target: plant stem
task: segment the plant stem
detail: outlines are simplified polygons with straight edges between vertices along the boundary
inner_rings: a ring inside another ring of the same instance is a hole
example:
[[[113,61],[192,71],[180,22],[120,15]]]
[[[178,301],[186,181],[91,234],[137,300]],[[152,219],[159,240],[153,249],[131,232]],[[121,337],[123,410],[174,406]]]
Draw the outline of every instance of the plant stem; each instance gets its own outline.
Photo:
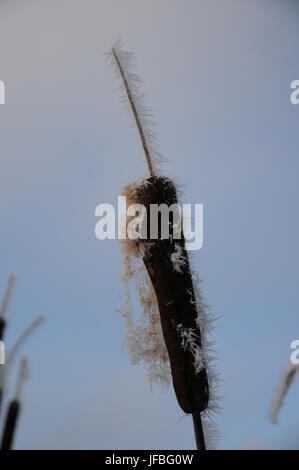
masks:
[[[199,411],[195,410],[192,414],[194,428],[197,450],[206,450],[203,429],[202,424],[201,415]]]
[[[11,448],[15,432],[18,417],[20,408],[20,405],[18,401],[14,400],[10,403],[10,405],[7,414],[1,445],[1,450],[10,450]]]
[[[145,136],[142,127],[140,120],[133,98],[130,88],[123,69],[121,65],[120,61],[114,48],[112,48],[112,52],[117,65],[121,75],[123,81],[127,96],[131,106],[134,117],[137,127],[141,141],[144,152],[149,173],[151,177],[154,176],[152,164],[149,151],[147,145]]]

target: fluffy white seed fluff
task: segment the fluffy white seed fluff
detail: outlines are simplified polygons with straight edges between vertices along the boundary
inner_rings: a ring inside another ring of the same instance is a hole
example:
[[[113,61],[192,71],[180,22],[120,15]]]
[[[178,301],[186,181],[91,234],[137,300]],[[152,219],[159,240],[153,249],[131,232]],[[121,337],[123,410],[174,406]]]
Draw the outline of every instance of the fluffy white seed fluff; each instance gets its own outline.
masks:
[[[177,327],[178,332],[181,337],[182,341],[181,340],[181,345],[184,350],[189,350],[192,354],[194,358],[194,369],[196,376],[205,366],[205,360],[202,348],[199,347],[198,342],[199,338],[194,329],[190,328],[185,328],[181,323]]]
[[[184,254],[184,251],[182,247],[179,243],[175,243],[174,246],[174,250],[171,255],[170,257],[171,263],[172,261],[173,270],[180,273],[182,272],[182,268],[186,266],[187,264],[187,260]]]
[[[162,331],[159,312],[155,293],[141,257],[136,256],[133,252],[128,252],[124,249],[124,266],[122,278],[126,292],[126,297],[124,305],[120,311],[123,317],[125,324],[125,333],[123,345],[129,353],[130,359],[132,364],[143,363],[147,369],[147,374],[150,384],[155,383],[160,384],[163,388],[167,388],[171,381],[171,375],[168,355]],[[136,318],[133,317],[133,304],[130,287],[130,282],[133,278],[136,283],[135,288],[141,309],[140,315]]]

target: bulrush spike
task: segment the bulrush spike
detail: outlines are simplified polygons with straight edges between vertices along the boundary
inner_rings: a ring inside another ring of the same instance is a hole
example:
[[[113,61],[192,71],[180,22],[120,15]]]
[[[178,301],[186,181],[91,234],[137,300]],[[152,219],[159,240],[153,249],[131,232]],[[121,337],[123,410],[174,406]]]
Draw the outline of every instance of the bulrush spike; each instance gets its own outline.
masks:
[[[17,424],[20,413],[21,407],[21,393],[24,382],[28,375],[28,366],[27,361],[24,357],[21,362],[20,368],[18,376],[14,399],[10,402],[7,413],[3,433],[1,445],[1,450],[11,450],[15,434],[17,428]]]
[[[8,371],[11,366],[16,355],[22,345],[41,323],[45,321],[45,316],[38,316],[25,330],[20,336],[17,340],[12,348],[8,353],[6,358],[5,365],[0,366],[0,412],[1,410],[1,405],[2,403],[5,384],[5,378]]]
[[[179,405],[185,413],[192,414],[197,448],[203,451],[206,447],[201,415],[206,410],[210,400],[210,375],[208,378],[208,345],[205,335],[209,321],[205,305],[202,300],[198,285],[195,285],[185,244],[184,234],[180,222],[179,237],[173,235],[177,230],[177,220],[171,219],[171,209],[168,213],[169,220],[162,222],[162,214],[156,228],[158,236],[151,238],[153,224],[150,214],[151,205],[177,206],[178,202],[175,185],[170,179],[156,174],[153,170],[153,161],[158,149],[152,145],[153,131],[147,127],[147,110],[143,105],[143,96],[140,92],[140,80],[131,69],[133,63],[132,54],[124,51],[118,42],[112,49],[111,59],[115,70],[120,76],[123,87],[135,120],[145,155],[150,177],[126,186],[123,196],[126,196],[127,205],[139,204],[146,208],[146,216],[140,219],[140,226],[146,226],[147,237],[133,239],[128,237],[120,241],[124,257],[124,269],[123,278],[127,283],[127,295],[125,307],[122,312],[126,326],[125,344],[129,350],[132,363],[142,361],[149,367],[148,378],[166,385],[171,375],[174,388]],[[137,292],[143,309],[139,322],[132,319],[128,282],[135,274],[137,278]],[[169,225],[169,236],[165,238],[161,228],[163,222]],[[130,228],[130,219],[126,226],[126,234]]]

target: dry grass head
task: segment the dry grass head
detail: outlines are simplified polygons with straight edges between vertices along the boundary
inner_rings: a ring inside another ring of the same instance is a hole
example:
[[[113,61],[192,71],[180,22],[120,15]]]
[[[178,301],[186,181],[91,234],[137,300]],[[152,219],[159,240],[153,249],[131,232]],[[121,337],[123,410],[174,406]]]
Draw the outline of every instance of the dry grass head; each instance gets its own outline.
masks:
[[[147,368],[147,375],[150,383],[158,383],[165,388],[171,383],[171,375],[168,354],[162,332],[159,312],[156,295],[142,260],[142,251],[137,241],[127,237],[121,241],[121,249],[123,256],[123,268],[122,279],[126,292],[126,296],[124,304],[120,311],[124,319],[125,325],[125,332],[123,345],[129,353],[132,364],[143,363]],[[125,186],[122,195],[126,197],[127,207],[132,204],[139,203],[138,194],[138,188],[143,185],[146,180],[141,180]],[[135,298],[138,302],[141,309],[140,313],[138,317],[134,316],[134,306],[133,297],[131,293],[131,280],[134,280],[135,286]],[[131,218],[127,217],[126,224],[130,222]]]

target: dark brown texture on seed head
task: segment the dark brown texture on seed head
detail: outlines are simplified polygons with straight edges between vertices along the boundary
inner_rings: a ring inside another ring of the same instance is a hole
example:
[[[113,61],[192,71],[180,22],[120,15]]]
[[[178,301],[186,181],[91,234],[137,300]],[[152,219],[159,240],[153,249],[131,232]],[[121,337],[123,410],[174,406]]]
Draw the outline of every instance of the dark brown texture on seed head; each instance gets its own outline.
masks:
[[[192,329],[196,333],[198,345],[201,349],[201,337],[199,329],[196,323],[197,313],[192,277],[188,257],[184,244],[183,232],[179,240],[175,240],[175,244],[179,244],[186,262],[179,271],[174,270],[171,255],[174,250],[174,242],[171,238],[167,239],[150,240],[150,244],[145,239],[138,242],[145,247],[144,262],[156,294],[160,315],[163,334],[169,356],[174,389],[179,403],[184,412],[191,413],[196,410],[200,412],[207,408],[209,397],[209,390],[206,369],[202,368],[196,375],[194,367],[194,357],[191,351],[182,347],[182,338],[177,326],[182,325],[184,329]],[[169,179],[162,177],[152,177],[147,179],[146,183],[136,188],[136,199],[147,208],[148,228],[150,221],[149,212],[150,204],[177,204],[177,197],[174,185]]]
[[[1,445],[1,450],[10,450],[12,446],[16,427],[17,422],[20,410],[20,405],[18,401],[14,400],[10,403],[8,410],[6,418],[5,426],[4,427]]]

